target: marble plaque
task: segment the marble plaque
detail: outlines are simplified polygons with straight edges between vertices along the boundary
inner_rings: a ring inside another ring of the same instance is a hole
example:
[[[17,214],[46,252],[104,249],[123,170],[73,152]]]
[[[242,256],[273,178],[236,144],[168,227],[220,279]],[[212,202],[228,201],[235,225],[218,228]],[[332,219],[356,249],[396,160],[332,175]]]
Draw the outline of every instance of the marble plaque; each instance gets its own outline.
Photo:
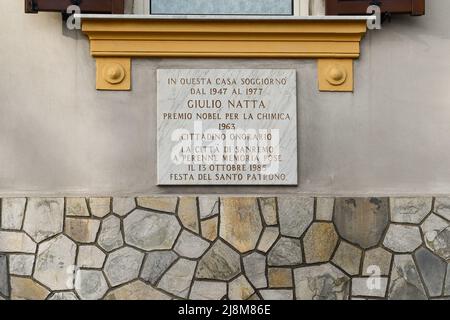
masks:
[[[158,185],[297,185],[297,120],[296,71],[284,69],[159,69],[158,75],[157,121]]]
[[[293,0],[229,0],[225,1],[221,0],[151,0],[151,14],[182,14],[186,15],[193,14],[221,14],[254,15],[293,15]]]

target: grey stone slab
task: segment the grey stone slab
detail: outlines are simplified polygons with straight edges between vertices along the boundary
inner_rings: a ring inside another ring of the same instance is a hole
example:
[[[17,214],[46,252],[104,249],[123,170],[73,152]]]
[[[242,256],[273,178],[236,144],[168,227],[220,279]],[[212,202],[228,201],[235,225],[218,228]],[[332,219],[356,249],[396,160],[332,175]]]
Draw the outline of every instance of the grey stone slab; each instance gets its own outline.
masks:
[[[227,295],[227,283],[223,282],[211,281],[195,281],[192,287],[191,293],[189,298],[192,300],[220,300]]]
[[[427,296],[415,264],[411,255],[395,255],[391,274],[391,278],[388,293],[388,298],[391,300],[426,300]]]
[[[387,198],[336,198],[334,220],[339,235],[349,242],[357,244],[364,248],[368,248],[377,245],[380,241],[389,221],[389,207]]]
[[[444,295],[449,296],[450,296],[450,264],[448,264],[447,268],[446,279],[444,289]]]
[[[328,221],[332,221],[334,208],[334,203],[335,199],[333,198],[324,198],[320,197],[316,199],[316,219],[319,220]]]
[[[77,266],[80,268],[93,268],[98,269],[102,268],[104,262],[106,257],[105,253],[95,246],[91,245],[84,245],[79,247],[77,259]]]
[[[6,255],[0,255],[0,293],[5,296],[9,296],[9,289],[8,276],[7,257]]]
[[[160,281],[158,287],[181,298],[187,298],[188,296],[197,263],[197,262],[185,259],[179,259],[164,275]]]
[[[33,265],[35,260],[35,256],[33,255],[12,254],[10,255],[9,256],[9,270],[11,275],[26,276],[30,276],[32,273]]]
[[[287,69],[158,69],[157,119],[157,168],[159,185],[297,185],[297,122],[296,71]]]
[[[181,227],[176,217],[172,215],[158,213],[139,210],[135,210],[124,219],[124,224],[125,242],[128,244],[147,251],[158,250],[171,249],[181,229]]]
[[[22,226],[24,215],[26,200],[25,198],[3,198],[1,204],[1,226],[3,229],[14,230],[21,230]]]
[[[33,198],[28,200],[23,229],[37,242],[41,242],[46,239],[63,231],[64,205],[64,199],[60,198]]]
[[[86,270],[80,270],[76,273],[75,284],[75,289],[77,293],[82,300],[98,300],[102,298],[108,290],[108,286],[102,271]]]
[[[296,299],[301,300],[345,300],[349,298],[350,280],[342,271],[328,263],[316,266],[302,267],[294,270],[294,279],[296,291]]]
[[[174,251],[182,257],[190,258],[195,259],[200,257],[210,246],[209,242],[194,234],[190,232],[183,230],[176,243],[174,247]]]
[[[278,289],[267,289],[263,290],[260,290],[259,292],[264,300],[293,300],[293,292],[292,290]]]
[[[198,198],[199,204],[200,219],[205,219],[219,214],[220,206],[220,201],[219,197],[211,196],[201,196]]]
[[[388,281],[388,277],[366,278],[360,278],[356,277],[352,279],[352,296],[376,297],[384,298],[386,294]]]
[[[422,244],[422,240],[419,227],[407,225],[395,224],[391,224],[386,234],[383,244],[386,248],[390,249],[395,252],[400,253],[405,253],[412,252],[416,249]]]
[[[432,206],[432,198],[431,197],[427,198],[390,198],[391,214],[391,218],[393,222],[404,223],[414,223],[416,224],[421,223],[425,216],[431,212]]]
[[[363,268],[363,275],[367,276],[376,274],[381,275],[389,275],[392,257],[392,254],[383,248],[379,247],[366,251],[364,259]]]
[[[229,247],[229,246],[219,239],[206,253],[199,262],[197,270],[196,277],[200,279],[210,279],[228,281],[230,280],[241,272],[241,268],[240,255]]]
[[[77,296],[72,292],[68,291],[69,292],[58,292],[50,295],[47,299],[48,300],[79,300]]]
[[[123,237],[121,231],[121,223],[120,219],[114,216],[109,216],[102,221],[102,223],[98,239],[98,244],[105,250],[109,252],[114,250],[122,246],[124,242]]]
[[[44,242],[39,245],[38,252],[36,257],[35,268],[33,276],[36,280],[52,290],[68,290],[72,289],[70,282],[70,269],[75,265],[76,253],[76,245],[74,242],[64,235],[60,235]]]
[[[418,269],[422,276],[425,285],[431,297],[436,297],[441,295],[444,284],[447,264],[429,250],[422,247],[415,252],[415,256],[417,264]]]
[[[267,286],[266,267],[266,257],[263,255],[255,252],[243,258],[243,263],[245,274],[249,280],[255,288],[263,288]]]
[[[289,196],[282,196],[278,197],[279,220],[280,224],[280,231],[282,235],[299,238],[306,230],[313,220],[314,216],[314,198],[301,197],[296,195],[291,195]]]
[[[184,15],[191,14],[216,14],[259,15],[293,15],[293,7],[292,0],[230,0],[226,1],[220,0],[151,0],[151,14],[180,14]]]
[[[278,224],[277,211],[277,205],[276,198],[272,197],[268,198],[260,198],[258,199],[262,214],[266,224],[270,226],[276,225]]]
[[[113,200],[112,204],[113,208],[113,212],[121,216],[125,216],[133,210],[136,206],[136,202],[134,198],[128,197],[114,197]]]
[[[432,251],[450,263],[450,222],[434,214],[432,214],[422,223],[421,228],[424,235],[424,240],[427,247]]]
[[[142,271],[140,277],[147,282],[148,282],[154,286],[164,273],[173,263],[178,257],[174,252],[170,251],[155,251],[147,254],[144,263]]]
[[[302,256],[302,252],[301,243],[299,239],[285,238],[280,238],[274,246],[270,251],[268,255],[268,265],[273,266],[286,266],[295,265],[299,264],[303,262]]]
[[[360,264],[361,264],[362,250],[355,246],[348,243],[342,240],[333,258],[333,262],[349,274],[353,276],[359,274]]]
[[[104,269],[105,274],[108,279],[110,284],[114,287],[133,280],[138,278],[140,269],[144,258],[144,254],[134,249],[128,247],[124,247],[110,254],[109,255],[106,261]]]
[[[435,199],[434,208],[434,212],[445,218],[450,221],[450,197],[439,197]]]

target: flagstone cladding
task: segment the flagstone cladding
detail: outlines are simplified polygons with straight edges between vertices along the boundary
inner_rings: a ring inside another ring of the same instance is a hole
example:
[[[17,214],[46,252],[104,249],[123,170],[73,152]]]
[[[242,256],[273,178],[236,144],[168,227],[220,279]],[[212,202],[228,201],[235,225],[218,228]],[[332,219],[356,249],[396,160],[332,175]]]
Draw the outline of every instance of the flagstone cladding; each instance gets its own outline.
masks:
[[[450,299],[450,198],[317,198],[296,196],[264,197],[223,197],[202,195],[198,197],[157,196],[133,198],[2,198],[0,217],[0,299],[59,300],[130,299],[134,300],[171,299],[375,299]]]

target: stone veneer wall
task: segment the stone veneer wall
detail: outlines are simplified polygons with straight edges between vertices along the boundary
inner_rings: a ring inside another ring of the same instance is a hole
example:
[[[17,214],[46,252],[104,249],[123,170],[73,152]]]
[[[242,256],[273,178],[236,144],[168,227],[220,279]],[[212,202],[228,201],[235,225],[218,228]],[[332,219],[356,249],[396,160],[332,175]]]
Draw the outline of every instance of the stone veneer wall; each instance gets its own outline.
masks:
[[[200,196],[195,197],[89,198],[57,198],[3,199],[1,207],[0,251],[0,299],[254,299],[422,299],[450,297],[450,198],[307,198],[296,196],[282,196],[275,198]]]

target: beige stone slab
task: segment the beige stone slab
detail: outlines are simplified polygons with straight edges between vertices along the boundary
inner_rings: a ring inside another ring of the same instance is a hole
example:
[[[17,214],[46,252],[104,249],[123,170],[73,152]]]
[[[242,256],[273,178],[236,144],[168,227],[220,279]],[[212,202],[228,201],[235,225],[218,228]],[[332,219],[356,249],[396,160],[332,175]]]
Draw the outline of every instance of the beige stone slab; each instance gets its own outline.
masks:
[[[175,213],[177,204],[177,200],[178,201],[176,197],[167,197],[162,196],[158,197],[141,197],[137,198],[137,204],[142,207],[155,210],[160,211],[171,213]]]
[[[11,300],[45,300],[50,292],[42,286],[30,279],[17,277],[12,276],[11,279]]]
[[[90,215],[88,210],[87,203],[85,198],[66,198],[66,216],[83,216],[85,217]]]
[[[103,197],[101,198],[90,198],[89,200],[89,204],[92,215],[96,216],[97,217],[102,218],[109,214],[111,210],[111,200],[112,199]]]
[[[35,253],[36,249],[36,244],[26,233],[20,232],[0,231],[0,252],[7,253]]]

